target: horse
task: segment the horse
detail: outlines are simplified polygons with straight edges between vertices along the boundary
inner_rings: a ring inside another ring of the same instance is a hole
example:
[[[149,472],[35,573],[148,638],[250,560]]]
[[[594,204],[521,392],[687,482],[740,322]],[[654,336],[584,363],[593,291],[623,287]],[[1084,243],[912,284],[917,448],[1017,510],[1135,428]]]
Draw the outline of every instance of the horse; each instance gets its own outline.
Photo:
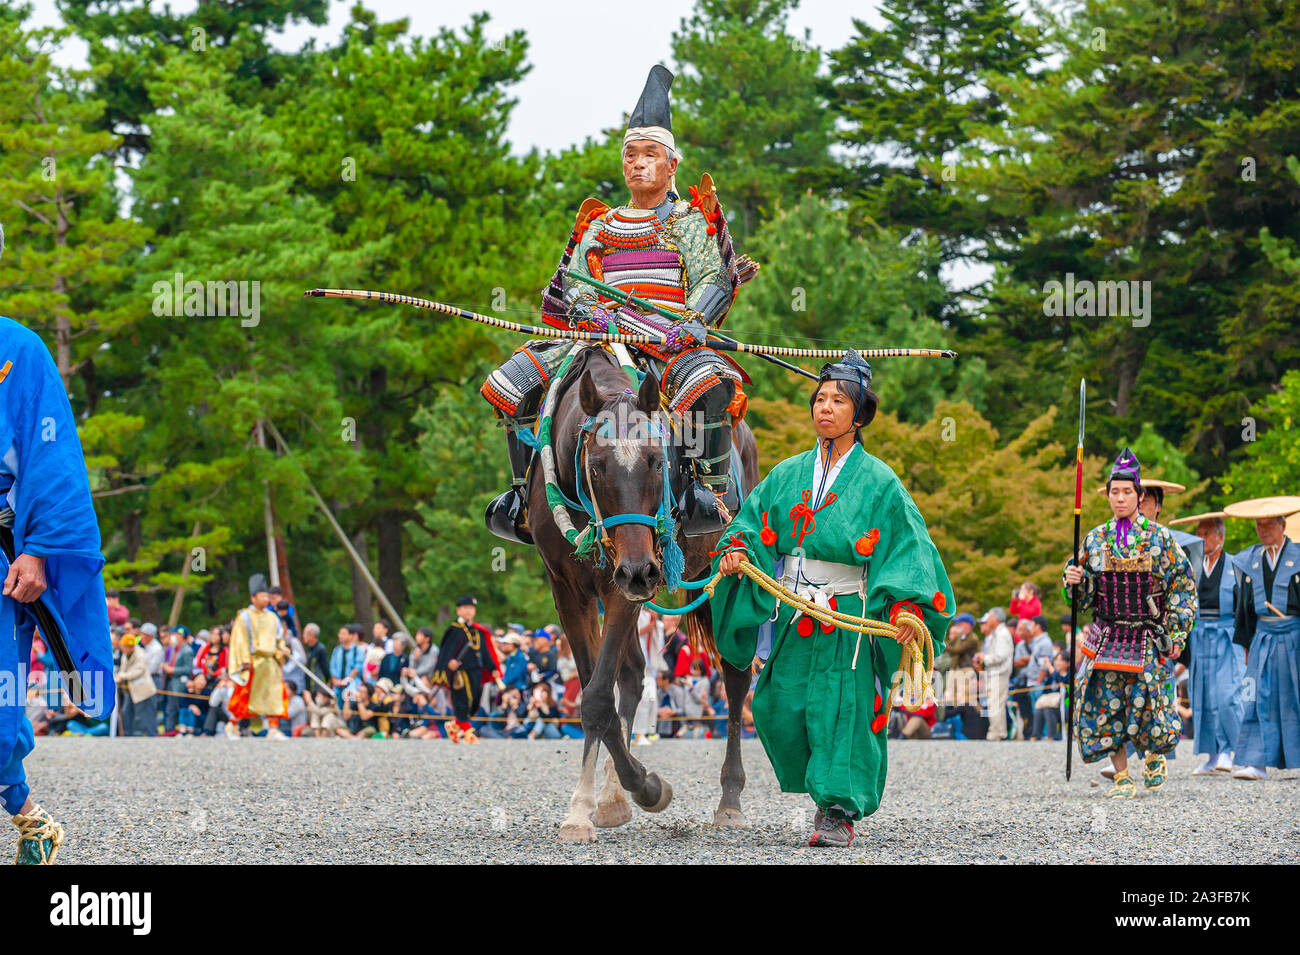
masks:
[[[653,598],[666,576],[654,528],[644,523],[622,523],[606,529],[609,558],[603,570],[590,558],[579,559],[552,515],[540,467],[534,467],[528,486],[528,526],[541,557],[563,630],[568,638],[583,689],[581,715],[584,743],[580,778],[558,835],[563,842],[595,843],[596,829],[620,826],[633,818],[628,798],[648,812],[662,812],[672,800],[672,786],[633,757],[629,745],[630,726],[642,695],[645,660],[636,622],[643,602]],[[559,382],[552,418],[556,482],[570,500],[576,500],[575,452],[586,456],[583,489],[600,515],[655,515],[664,496],[664,454],[669,454],[670,473],[677,474],[680,463],[674,443],[650,439],[660,408],[660,386],[653,370],[647,372],[637,391],[631,391],[629,376],[608,349],[592,346],[578,352]],[[749,826],[739,799],[745,784],[740,745],[742,708],[750,683],[750,670],[721,663],[728,703],[728,736],[720,781],[722,790],[713,825],[732,828]],[[707,576],[719,533],[695,537],[678,536],[685,562],[682,580]],[[742,420],[733,427],[733,444],[739,453],[747,489],[758,484],[757,446],[752,432]],[[706,601],[682,619],[682,632],[692,634],[715,659],[710,604]],[[626,422],[626,433],[643,436],[601,440],[582,428],[584,416]],[[595,790],[596,767],[602,743],[609,754],[598,799]],[[581,528],[588,515],[570,507],[570,518]],[[603,628],[597,616],[600,604],[604,610]]]

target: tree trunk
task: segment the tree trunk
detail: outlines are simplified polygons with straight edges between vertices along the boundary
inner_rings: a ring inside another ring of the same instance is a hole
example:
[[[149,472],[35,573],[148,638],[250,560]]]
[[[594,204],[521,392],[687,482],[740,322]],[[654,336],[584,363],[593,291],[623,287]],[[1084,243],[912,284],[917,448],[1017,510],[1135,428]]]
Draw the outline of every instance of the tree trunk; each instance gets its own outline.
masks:
[[[82,379],[85,390],[86,416],[93,416],[97,410],[99,396],[97,392],[94,363],[93,358],[89,357],[79,366],[78,373]]]
[[[404,616],[406,593],[402,571],[402,540],[404,513],[396,509],[387,509],[380,512],[377,518],[378,580],[380,587],[396,611]]]
[[[134,562],[142,545],[142,529],[139,510],[130,510],[124,518],[124,533],[128,559]],[[149,589],[137,591],[137,609],[139,618],[144,622],[157,622],[162,618],[156,595]]]
[[[183,552],[182,583],[176,590],[168,620],[168,627],[175,627],[179,622],[186,589],[185,584],[192,572],[192,559],[190,551],[186,548]],[[198,537],[201,525],[196,520],[191,533],[191,538]]]
[[[56,313],[56,363],[65,391],[69,390],[70,379],[73,372],[71,364],[71,321],[67,303],[63,300],[67,293],[66,279],[61,273],[54,277],[54,290],[59,301]],[[60,249],[67,247],[67,235],[70,228],[65,212],[61,191],[56,191],[54,198],[56,214],[55,246]]]
[[[1143,363],[1145,348],[1143,344],[1136,342],[1122,346],[1119,356],[1115,405],[1115,416],[1121,418],[1128,417],[1136,381]]]
[[[364,634],[368,637],[374,619],[372,611],[372,595],[369,585],[361,571],[353,563],[351,571],[352,589],[354,608],[354,620],[363,628]],[[368,554],[364,530],[358,530],[351,538],[352,545],[363,559],[368,560]]]

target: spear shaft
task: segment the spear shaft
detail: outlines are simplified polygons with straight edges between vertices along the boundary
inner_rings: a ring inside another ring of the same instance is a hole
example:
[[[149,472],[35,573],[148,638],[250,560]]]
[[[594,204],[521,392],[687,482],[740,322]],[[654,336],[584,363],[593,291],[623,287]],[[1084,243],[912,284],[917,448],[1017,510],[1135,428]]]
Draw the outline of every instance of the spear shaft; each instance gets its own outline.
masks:
[[[1066,733],[1067,750],[1066,765],[1066,777],[1069,782],[1072,768],[1073,734],[1074,718],[1075,667],[1078,613],[1078,584],[1071,586],[1069,669],[1069,680],[1066,690],[1067,710]],[[1083,479],[1083,446],[1085,429],[1086,381],[1081,378],[1079,396],[1079,422],[1076,463],[1075,499],[1073,517],[1073,560],[1078,560],[1079,553]]]

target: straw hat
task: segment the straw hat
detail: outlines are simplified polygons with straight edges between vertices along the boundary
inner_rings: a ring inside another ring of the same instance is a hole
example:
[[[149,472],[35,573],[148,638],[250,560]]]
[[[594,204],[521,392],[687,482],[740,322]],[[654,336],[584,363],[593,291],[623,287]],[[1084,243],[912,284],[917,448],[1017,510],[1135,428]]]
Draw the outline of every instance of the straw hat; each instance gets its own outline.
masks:
[[[1166,493],[1176,493],[1185,491],[1186,487],[1180,484],[1175,483],[1158,479],[1153,479],[1142,477],[1141,484],[1143,489],[1156,488],[1162,489]],[[1097,492],[1101,494],[1106,494],[1106,485],[1104,484],[1097,488]]]
[[[1228,517],[1251,519],[1261,519],[1277,517],[1286,517],[1300,512],[1300,496],[1288,495],[1259,498],[1236,502],[1226,506],[1223,511]]]
[[[1183,524],[1190,524],[1194,525],[1203,520],[1211,520],[1224,518],[1228,516],[1224,511],[1218,511],[1214,512],[1209,512],[1183,517],[1167,522],[1168,526],[1175,526]]]

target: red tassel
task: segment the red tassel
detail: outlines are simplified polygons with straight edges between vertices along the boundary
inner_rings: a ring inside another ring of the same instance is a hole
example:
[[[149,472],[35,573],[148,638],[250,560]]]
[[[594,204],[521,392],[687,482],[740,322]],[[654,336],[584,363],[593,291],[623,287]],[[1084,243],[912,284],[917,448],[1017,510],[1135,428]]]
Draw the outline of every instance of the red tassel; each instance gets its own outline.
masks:
[[[806,615],[801,617],[797,625],[797,631],[801,637],[810,637],[814,630],[814,619]]]
[[[885,726],[887,721],[887,714],[881,713],[873,719],[871,726],[873,733],[880,733]]]

